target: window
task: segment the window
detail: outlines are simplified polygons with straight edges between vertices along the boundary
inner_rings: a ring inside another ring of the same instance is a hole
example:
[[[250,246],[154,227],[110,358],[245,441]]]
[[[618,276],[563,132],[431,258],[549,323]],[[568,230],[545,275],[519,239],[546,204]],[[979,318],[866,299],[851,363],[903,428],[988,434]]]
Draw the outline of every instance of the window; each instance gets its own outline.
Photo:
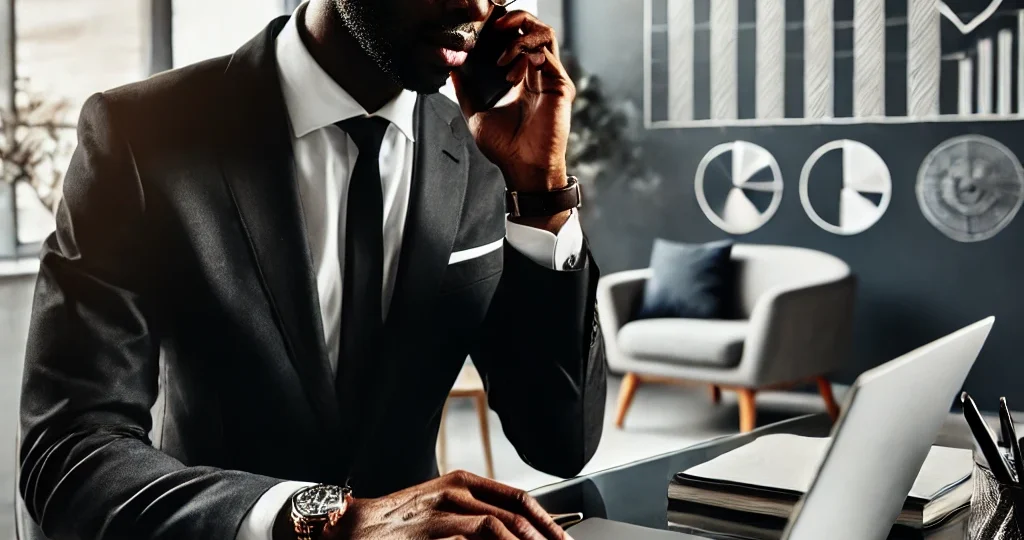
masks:
[[[20,0],[15,3],[17,66],[19,76],[27,79],[31,89],[51,97],[67,99],[69,103],[68,121],[74,122],[83,103],[93,93],[138,80],[145,76],[146,67],[148,0]]]
[[[231,54],[265,28],[272,19],[283,14],[285,3],[281,0],[173,0],[173,58],[175,67],[188,65],[205,59]]]
[[[91,94],[140,79],[145,75],[145,62],[149,0],[20,0],[14,3],[16,64],[19,110],[24,111],[31,98],[49,104],[61,102],[65,105],[59,114],[36,114],[31,117],[21,116],[18,124],[54,123],[58,126],[58,138],[48,147],[54,149],[54,158],[36,169],[33,182],[19,180],[12,189],[6,185],[0,200],[0,257],[19,253],[34,257],[37,246],[54,228],[53,214],[47,206],[59,192],[60,172],[65,170],[74,148],[76,123],[82,105]],[[38,128],[21,127],[22,132],[39,133]],[[13,244],[8,237],[12,236],[11,223],[17,232]]]

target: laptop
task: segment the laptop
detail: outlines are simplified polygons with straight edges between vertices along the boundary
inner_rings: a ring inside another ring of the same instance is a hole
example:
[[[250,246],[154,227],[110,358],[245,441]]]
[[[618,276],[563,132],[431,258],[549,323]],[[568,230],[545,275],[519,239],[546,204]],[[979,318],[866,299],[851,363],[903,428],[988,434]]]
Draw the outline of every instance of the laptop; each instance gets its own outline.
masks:
[[[884,540],[898,516],[922,465],[989,334],[995,318],[990,317],[861,374],[845,397],[841,413],[832,430],[831,441],[809,490],[796,507],[783,533],[782,540]],[[598,519],[588,519],[567,531],[576,540],[677,540],[702,538],[698,536],[650,529]]]

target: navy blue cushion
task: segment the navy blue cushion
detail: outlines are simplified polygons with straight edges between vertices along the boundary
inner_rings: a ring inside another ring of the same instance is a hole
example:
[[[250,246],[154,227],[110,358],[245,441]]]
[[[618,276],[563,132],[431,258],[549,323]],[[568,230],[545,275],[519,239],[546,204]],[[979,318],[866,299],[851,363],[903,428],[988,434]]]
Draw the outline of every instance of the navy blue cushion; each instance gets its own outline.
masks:
[[[731,260],[732,241],[728,240],[702,244],[687,244],[658,239],[654,242],[650,265],[654,275],[646,282],[642,302],[635,316],[636,319],[667,318],[725,319],[730,317],[734,301],[735,278],[734,267]]]

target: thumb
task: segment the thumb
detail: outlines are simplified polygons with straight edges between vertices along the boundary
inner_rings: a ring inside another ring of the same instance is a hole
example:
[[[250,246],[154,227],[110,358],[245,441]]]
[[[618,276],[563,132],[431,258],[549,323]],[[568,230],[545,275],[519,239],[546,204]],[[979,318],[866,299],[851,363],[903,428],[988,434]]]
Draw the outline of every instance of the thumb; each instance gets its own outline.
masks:
[[[450,75],[457,98],[458,101],[464,115],[467,120],[476,114],[478,111],[474,110],[470,100],[466,93],[462,76],[458,71],[452,71]]]

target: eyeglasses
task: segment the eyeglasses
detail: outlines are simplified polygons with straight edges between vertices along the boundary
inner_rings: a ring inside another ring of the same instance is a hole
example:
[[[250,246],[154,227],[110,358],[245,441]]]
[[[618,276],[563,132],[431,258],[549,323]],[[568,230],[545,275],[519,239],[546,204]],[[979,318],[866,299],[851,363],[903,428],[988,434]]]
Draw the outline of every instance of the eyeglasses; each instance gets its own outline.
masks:
[[[490,0],[492,4],[498,7],[507,7],[516,1],[517,0]]]

